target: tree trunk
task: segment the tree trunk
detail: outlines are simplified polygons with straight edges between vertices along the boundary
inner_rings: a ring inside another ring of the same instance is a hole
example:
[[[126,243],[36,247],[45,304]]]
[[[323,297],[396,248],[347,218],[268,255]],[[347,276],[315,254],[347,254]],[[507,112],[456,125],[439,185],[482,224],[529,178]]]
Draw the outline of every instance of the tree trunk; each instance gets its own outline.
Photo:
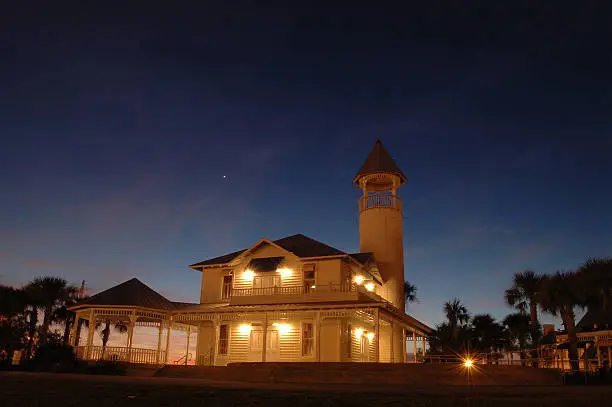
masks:
[[[35,308],[29,312],[29,317],[28,336],[29,336],[26,350],[25,355],[28,359],[32,357],[33,348],[34,342],[34,338],[36,334],[36,328],[38,321],[38,317],[36,308]]]
[[[529,304],[530,310],[530,321],[533,326],[535,326],[538,321],[537,310],[537,304],[535,301],[531,300]]]
[[[51,322],[52,315],[53,311],[51,306],[46,306],[44,311],[43,322],[41,328],[39,342],[42,346],[43,345],[47,342],[47,338]]]
[[[571,369],[575,371],[579,370],[578,345],[577,335],[575,328],[575,316],[573,310],[571,310],[565,313],[564,323],[568,334],[568,340],[569,344],[568,351],[570,362]]]
[[[66,318],[65,323],[63,338],[63,342],[64,346],[69,344],[70,334],[70,330],[74,322],[73,317],[74,319],[74,317],[73,313]]]
[[[102,347],[101,360],[103,360],[104,359],[105,349],[110,336],[110,322],[108,319],[105,323],[105,327],[102,332]]]
[[[79,346],[80,340],[81,330],[83,325],[83,321],[80,317],[77,321],[75,314],[75,319],[74,323],[77,323],[76,330],[74,341],[74,346],[75,348]]]

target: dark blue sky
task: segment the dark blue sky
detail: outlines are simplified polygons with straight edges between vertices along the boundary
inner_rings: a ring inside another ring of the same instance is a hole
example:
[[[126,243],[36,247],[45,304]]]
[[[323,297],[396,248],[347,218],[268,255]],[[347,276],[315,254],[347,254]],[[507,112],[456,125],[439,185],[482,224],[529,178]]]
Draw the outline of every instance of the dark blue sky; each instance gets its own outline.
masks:
[[[612,36],[603,8],[528,8],[515,1],[512,9],[450,6],[363,8],[322,8],[310,1],[294,8],[282,7],[283,2],[233,2],[193,6],[135,4],[123,9],[92,5],[64,8],[61,3],[12,5],[0,13],[0,185],[0,283],[19,284],[41,274],[61,275],[76,283],[84,278],[93,292],[135,276],[174,299],[198,301],[200,275],[185,266],[199,260],[250,246],[263,236],[273,239],[300,232],[346,251],[358,251],[357,190],[350,182],[377,138],[381,138],[409,179],[402,191],[405,213],[406,278],[419,287],[420,304],[411,305],[411,314],[430,323],[441,321],[443,301],[459,296],[472,312],[489,312],[500,318],[509,311],[503,304],[503,290],[509,286],[513,273],[529,267],[541,272],[575,268],[588,256],[612,255],[612,75],[609,41]]]

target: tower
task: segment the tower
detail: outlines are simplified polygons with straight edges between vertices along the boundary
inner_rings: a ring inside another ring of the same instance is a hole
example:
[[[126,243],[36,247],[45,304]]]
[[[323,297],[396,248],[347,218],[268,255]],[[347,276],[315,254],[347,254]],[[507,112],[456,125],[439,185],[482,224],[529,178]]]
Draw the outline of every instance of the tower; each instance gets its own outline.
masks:
[[[361,189],[363,193],[359,201],[360,252],[372,252],[383,280],[383,296],[387,299],[396,307],[404,312],[404,271],[403,248],[402,207],[401,198],[397,196],[397,189],[406,183],[406,177],[396,164],[379,139],[356,175],[353,183]]]

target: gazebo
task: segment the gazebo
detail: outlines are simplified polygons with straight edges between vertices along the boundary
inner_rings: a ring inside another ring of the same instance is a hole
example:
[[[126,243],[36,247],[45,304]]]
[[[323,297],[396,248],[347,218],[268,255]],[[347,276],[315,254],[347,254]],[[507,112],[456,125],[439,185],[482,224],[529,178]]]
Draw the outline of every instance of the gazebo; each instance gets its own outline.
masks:
[[[182,363],[187,364],[190,358],[189,347],[190,333],[197,330],[197,326],[190,325],[173,321],[172,313],[177,310],[194,304],[175,302],[169,300],[134,277],[130,280],[99,293],[78,303],[69,309],[76,313],[75,323],[71,331],[70,342],[79,358],[86,360],[109,360],[133,363],[154,364]],[[127,327],[127,340],[125,346],[94,346],[94,338],[96,331],[101,325],[118,325]],[[157,345],[156,349],[133,347],[134,330],[139,327],[157,328],[158,332]],[[170,361],[170,353],[172,333],[173,329],[187,331],[187,346],[183,355],[178,361]],[[84,324],[88,328],[86,343],[80,344],[81,328]]]

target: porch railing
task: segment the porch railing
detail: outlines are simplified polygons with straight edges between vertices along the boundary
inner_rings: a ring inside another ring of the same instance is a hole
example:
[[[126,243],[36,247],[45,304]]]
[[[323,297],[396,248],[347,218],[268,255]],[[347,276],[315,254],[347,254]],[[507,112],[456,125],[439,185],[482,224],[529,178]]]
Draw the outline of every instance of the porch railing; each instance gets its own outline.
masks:
[[[299,286],[279,287],[252,288],[236,289],[232,291],[232,297],[259,296],[269,295],[272,296],[290,296],[305,295],[323,293],[346,293],[358,291],[356,284],[329,283],[320,285],[312,286],[303,285]]]
[[[151,349],[108,346],[104,347],[100,346],[79,346],[75,348],[75,353],[78,358],[85,360],[99,360],[147,364],[160,364],[165,363],[165,351],[161,350],[158,357],[158,353],[157,350]]]

